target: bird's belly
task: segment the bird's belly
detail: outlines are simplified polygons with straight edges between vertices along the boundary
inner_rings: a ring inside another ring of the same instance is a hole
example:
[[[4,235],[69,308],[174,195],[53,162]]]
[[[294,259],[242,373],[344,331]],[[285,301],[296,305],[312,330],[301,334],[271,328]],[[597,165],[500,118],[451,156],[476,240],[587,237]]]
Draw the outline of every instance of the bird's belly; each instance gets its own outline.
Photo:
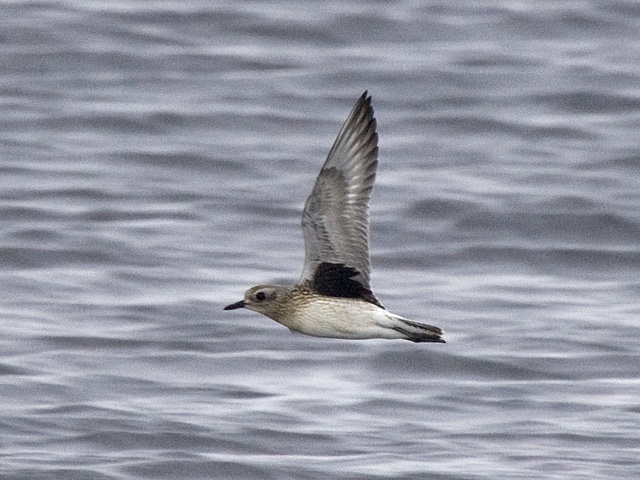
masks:
[[[380,338],[386,336],[385,328],[380,327],[380,316],[385,314],[385,310],[367,302],[357,300],[334,298],[311,301],[293,314],[285,321],[279,322],[294,331],[313,336],[350,339],[361,339]]]

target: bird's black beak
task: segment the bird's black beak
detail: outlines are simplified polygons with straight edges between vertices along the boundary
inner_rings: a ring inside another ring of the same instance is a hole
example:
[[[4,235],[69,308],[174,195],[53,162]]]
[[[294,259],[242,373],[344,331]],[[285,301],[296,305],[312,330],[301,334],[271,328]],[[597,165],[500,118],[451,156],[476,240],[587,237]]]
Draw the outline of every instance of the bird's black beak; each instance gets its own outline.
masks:
[[[244,300],[242,300],[240,301],[229,305],[223,308],[225,309],[222,310],[232,310],[245,307],[245,303]]]

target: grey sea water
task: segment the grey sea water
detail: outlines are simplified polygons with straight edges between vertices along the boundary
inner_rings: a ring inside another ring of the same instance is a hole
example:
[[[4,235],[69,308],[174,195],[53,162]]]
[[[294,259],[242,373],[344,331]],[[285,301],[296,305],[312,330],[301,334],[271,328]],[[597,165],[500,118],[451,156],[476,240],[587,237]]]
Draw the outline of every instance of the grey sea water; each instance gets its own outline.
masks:
[[[637,479],[640,474],[640,5],[634,1],[314,1],[14,1],[0,2],[0,479],[114,480],[169,479]],[[393,312],[445,328],[447,345],[419,345],[398,341],[343,341],[299,336],[254,313],[221,311],[255,283],[297,281],[304,255],[299,214],[320,166],[354,101],[367,88],[373,96],[380,133],[380,164],[372,204],[372,282],[377,296]]]

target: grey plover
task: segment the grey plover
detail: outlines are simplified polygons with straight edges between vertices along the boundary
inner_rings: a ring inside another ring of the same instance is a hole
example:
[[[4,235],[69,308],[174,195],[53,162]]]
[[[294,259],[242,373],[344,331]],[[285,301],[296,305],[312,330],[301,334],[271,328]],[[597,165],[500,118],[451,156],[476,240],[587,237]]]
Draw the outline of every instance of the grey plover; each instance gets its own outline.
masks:
[[[376,123],[370,97],[365,91],[359,99],[338,134],[304,207],[302,222],[305,245],[305,257],[303,271],[298,284],[292,286],[274,285],[259,285],[246,290],[243,300],[227,306],[223,310],[245,308],[258,312],[295,331],[311,336],[347,339],[404,339],[416,342],[443,342],[441,328],[412,321],[387,311],[374,295],[370,286],[369,231],[369,201],[375,180],[378,153]]]

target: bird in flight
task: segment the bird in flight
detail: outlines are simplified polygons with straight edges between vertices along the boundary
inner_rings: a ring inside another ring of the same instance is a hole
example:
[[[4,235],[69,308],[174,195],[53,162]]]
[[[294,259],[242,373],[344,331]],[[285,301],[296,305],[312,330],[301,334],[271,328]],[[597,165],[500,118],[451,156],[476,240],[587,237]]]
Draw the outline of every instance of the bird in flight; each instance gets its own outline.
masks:
[[[246,290],[243,300],[227,306],[223,310],[245,308],[263,314],[293,331],[312,336],[346,339],[403,339],[415,342],[444,342],[441,328],[413,321],[387,311],[372,292],[370,284],[369,229],[369,202],[374,183],[378,161],[378,138],[371,98],[365,90],[356,103],[340,131],[317,178],[313,189],[304,206],[302,221],[305,245],[305,259],[301,277],[297,285],[258,285]]]

